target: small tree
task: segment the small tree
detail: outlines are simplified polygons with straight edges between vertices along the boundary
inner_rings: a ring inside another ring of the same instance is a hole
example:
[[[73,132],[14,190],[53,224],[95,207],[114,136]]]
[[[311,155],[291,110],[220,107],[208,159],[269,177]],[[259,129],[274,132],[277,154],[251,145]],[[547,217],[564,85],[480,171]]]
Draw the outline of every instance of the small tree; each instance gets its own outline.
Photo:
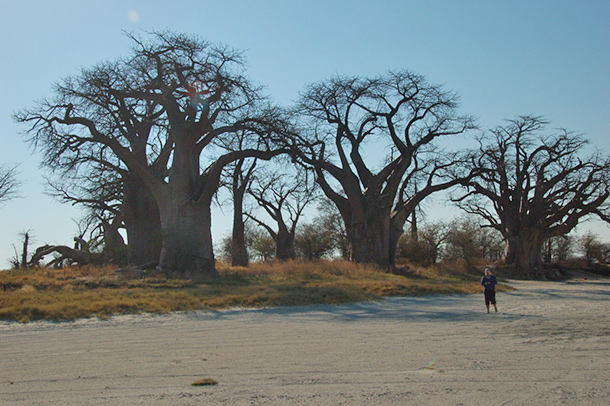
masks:
[[[563,236],[552,237],[548,239],[545,243],[543,248],[544,258],[545,262],[551,263],[552,262],[560,263],[568,260],[571,258],[574,244],[574,238],[570,235],[561,235]]]
[[[398,244],[397,257],[402,258],[410,262],[423,265],[435,265],[443,253],[443,248],[449,235],[449,231],[447,225],[441,222],[426,224],[421,226],[416,234],[403,234]]]
[[[325,231],[331,235],[334,242],[334,247],[337,252],[342,258],[347,259],[349,255],[349,246],[347,232],[339,211],[332,201],[323,197],[318,205],[318,216],[316,220]]]
[[[446,258],[451,259],[464,259],[469,260],[480,255],[480,251],[476,250],[476,245],[473,238],[473,233],[476,232],[476,228],[471,227],[473,223],[467,223],[464,221],[454,220],[449,225],[449,235],[447,241]]]
[[[29,247],[31,240],[31,230],[26,230],[18,235],[23,238],[21,253],[18,252],[17,248],[13,244],[14,253],[14,257],[9,261],[14,269],[27,268],[28,264],[29,251]]]
[[[262,170],[253,179],[248,192],[264,210],[272,221],[268,222],[251,213],[246,215],[267,231],[275,242],[276,248],[276,258],[280,260],[294,259],[296,255],[294,244],[298,222],[301,218],[306,207],[317,199],[315,186],[310,180],[310,174],[301,167],[296,167],[297,172]]]
[[[479,259],[484,259],[490,261],[498,260],[501,256],[504,249],[504,243],[500,234],[493,230],[487,227],[482,227],[474,217],[465,217],[452,221],[448,226],[444,256],[448,259],[464,259],[469,266],[474,266],[475,261]]]
[[[298,256],[307,260],[315,260],[327,257],[332,256],[335,250],[336,241],[332,232],[325,226],[323,218],[318,217],[311,223],[302,225],[297,231],[295,238],[295,248]]]
[[[7,167],[3,165],[0,165],[0,203],[10,200],[17,197],[17,192],[21,182],[17,180],[16,175],[16,166],[11,167]]]
[[[588,266],[592,265],[596,262],[604,262],[606,258],[606,250],[603,243],[599,239],[597,235],[591,232],[588,232],[579,238],[579,248],[582,255]]]
[[[502,260],[505,252],[505,243],[501,234],[494,229],[489,227],[479,227],[478,231],[475,235],[475,243],[481,249],[481,257],[494,262]]]
[[[275,242],[271,236],[265,231],[258,229],[256,229],[253,233],[250,247],[252,255],[252,257],[256,258],[261,261],[266,262],[270,261],[274,259],[276,255],[276,246]]]

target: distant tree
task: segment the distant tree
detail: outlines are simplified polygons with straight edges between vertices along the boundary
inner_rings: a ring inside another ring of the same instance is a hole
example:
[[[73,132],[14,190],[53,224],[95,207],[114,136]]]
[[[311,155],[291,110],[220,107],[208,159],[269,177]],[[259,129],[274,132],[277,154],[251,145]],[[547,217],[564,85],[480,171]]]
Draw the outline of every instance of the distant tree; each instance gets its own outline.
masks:
[[[578,239],[579,250],[587,264],[589,266],[596,262],[602,263],[606,261],[608,255],[606,244],[600,241],[599,236],[591,232],[587,232]]]
[[[17,193],[19,186],[20,188],[21,183],[16,177],[16,166],[11,167],[7,167],[4,165],[0,165],[0,203],[5,202],[14,198],[17,197]]]
[[[253,230],[251,243],[250,247],[253,257],[258,259],[261,261],[266,262],[270,261],[274,259],[276,255],[276,244],[272,237],[270,236],[268,232],[260,228],[258,228]]]
[[[493,261],[502,261],[505,251],[505,243],[501,234],[497,230],[487,227],[479,227],[478,231],[475,235],[475,242],[481,251],[481,257]]]
[[[259,171],[247,191],[264,210],[272,222],[267,222],[259,216],[248,214],[251,219],[267,231],[276,244],[276,258],[280,260],[294,259],[296,255],[294,244],[298,222],[301,218],[306,207],[318,198],[314,185],[310,180],[310,174],[302,168],[295,167],[296,172],[289,172],[285,170],[269,171]]]
[[[307,260],[316,260],[328,257],[332,257],[335,251],[336,245],[336,240],[331,230],[324,223],[324,218],[318,217],[311,222],[300,226],[297,230],[294,243],[296,250],[298,256]]]
[[[555,257],[557,261],[564,261],[568,260],[571,256],[574,242],[572,237],[569,235],[565,235],[561,236],[555,237],[553,239],[555,242]]]
[[[337,252],[342,258],[347,259],[349,255],[349,247],[346,229],[340,213],[332,201],[327,198],[321,198],[318,207],[318,217],[313,221],[318,222],[324,228],[325,232],[331,235],[334,242],[334,247]]]
[[[411,233],[402,235],[398,244],[397,257],[413,263],[424,265],[432,265],[436,264],[443,253],[443,248],[449,235],[448,226],[441,222],[423,224],[415,235]]]
[[[218,242],[218,239],[214,248],[216,258],[225,263],[231,263],[232,247],[232,240],[231,235],[224,235]]]
[[[480,145],[477,157],[470,162],[471,169],[480,172],[481,176],[470,181],[467,191],[454,199],[462,209],[481,218],[489,226],[500,232],[507,243],[505,261],[514,268],[515,272],[525,277],[536,279],[542,276],[541,249],[548,238],[568,234],[584,217],[596,216],[610,223],[608,199],[610,192],[610,159],[597,152],[584,158],[583,152],[586,142],[583,138],[565,130],[546,136],[540,134],[548,123],[540,117],[523,116],[509,121],[507,125],[498,127],[485,134],[479,139]]]
[[[570,235],[564,235],[560,236],[552,237],[546,240],[543,247],[543,260],[548,263],[555,262],[564,262],[571,258],[574,244],[574,238]]]
[[[609,242],[605,242],[601,244],[600,254],[600,262],[605,263],[610,263],[610,244]]]
[[[448,227],[447,246],[445,252],[446,257],[450,259],[464,259],[468,264],[472,264],[475,259],[482,257],[483,253],[481,248],[476,241],[476,234],[480,229],[480,225],[472,219],[466,218],[460,218],[449,223]]]
[[[473,119],[457,114],[458,96],[429,83],[422,77],[407,71],[397,71],[373,78],[337,77],[309,86],[303,94],[298,105],[298,112],[304,121],[302,130],[304,147],[300,149],[299,160],[315,169],[318,182],[325,194],[337,207],[343,219],[347,233],[351,260],[364,263],[374,263],[385,269],[393,265],[398,238],[404,231],[404,225],[410,215],[424,198],[435,192],[446,189],[461,182],[457,176],[448,177],[449,173],[456,168],[457,156],[441,151],[437,140],[461,134],[474,127]],[[377,149],[385,151],[386,157],[381,159]]]

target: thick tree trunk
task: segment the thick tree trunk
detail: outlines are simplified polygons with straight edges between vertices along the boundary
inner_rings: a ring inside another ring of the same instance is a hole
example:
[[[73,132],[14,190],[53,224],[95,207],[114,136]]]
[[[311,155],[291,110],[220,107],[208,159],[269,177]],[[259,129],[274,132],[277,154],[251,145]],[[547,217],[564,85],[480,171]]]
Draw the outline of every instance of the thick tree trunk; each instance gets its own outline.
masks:
[[[348,230],[348,238],[350,246],[350,260],[360,263],[366,263],[375,264],[384,269],[389,269],[392,265],[392,260],[390,256],[390,224],[389,215],[382,211],[378,211],[367,216],[366,222],[352,224]]]
[[[128,263],[138,265],[158,261],[160,256],[162,239],[161,238],[161,225],[159,211],[156,200],[145,185],[140,181],[134,178],[131,178],[125,181],[124,199],[123,206],[124,219],[128,243]]]
[[[543,273],[541,255],[544,239],[539,232],[533,231],[526,232],[522,230],[521,235],[509,238],[507,245],[505,259],[506,264],[512,266],[513,270],[517,276],[529,279],[542,279]]]
[[[168,273],[186,277],[192,277],[200,275],[209,276],[214,276],[218,274],[215,266],[211,230],[211,208],[209,203],[193,202],[186,199],[173,198],[168,202],[159,205],[162,224],[163,240],[159,264],[159,269]]]
[[[201,276],[214,276],[218,275],[215,264],[211,231],[211,200],[217,186],[217,182],[212,185],[206,183],[201,177],[199,170],[199,156],[191,140],[185,135],[177,135],[175,145],[172,165],[169,175],[169,183],[154,186],[151,190],[155,195],[158,206],[162,232],[162,243],[158,269],[168,274],[188,278],[195,278]],[[208,189],[213,188],[213,193]]]
[[[294,244],[294,235],[288,229],[284,227],[280,227],[275,239],[276,247],[276,258],[280,260],[290,260],[295,259],[296,255]]]

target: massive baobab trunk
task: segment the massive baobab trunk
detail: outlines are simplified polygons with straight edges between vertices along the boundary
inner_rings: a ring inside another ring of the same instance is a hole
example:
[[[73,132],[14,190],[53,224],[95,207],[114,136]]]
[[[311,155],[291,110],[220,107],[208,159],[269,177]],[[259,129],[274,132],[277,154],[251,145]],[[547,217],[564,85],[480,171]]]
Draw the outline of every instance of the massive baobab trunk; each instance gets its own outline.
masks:
[[[521,277],[529,279],[540,279],[543,275],[541,255],[544,242],[543,234],[538,232],[529,230],[525,231],[523,229],[520,235],[508,238],[505,257],[505,263],[513,268],[515,275]]]
[[[123,213],[124,220],[128,241],[128,263],[138,265],[146,264],[158,261],[161,249],[161,226],[157,204],[153,196],[147,187],[140,179],[134,177],[130,177],[125,180],[124,190]]]
[[[160,207],[163,233],[163,240],[159,264],[160,269],[170,272],[178,272],[185,276],[202,275],[217,275],[213,250],[211,230],[211,212],[210,205],[202,204],[182,199],[173,199]]]
[[[389,269],[393,263],[393,258],[391,258],[389,217],[382,212],[378,211],[379,212],[369,213],[364,221],[351,225],[348,230],[348,238],[350,250],[350,260],[360,263],[366,263],[375,264],[384,269]]]

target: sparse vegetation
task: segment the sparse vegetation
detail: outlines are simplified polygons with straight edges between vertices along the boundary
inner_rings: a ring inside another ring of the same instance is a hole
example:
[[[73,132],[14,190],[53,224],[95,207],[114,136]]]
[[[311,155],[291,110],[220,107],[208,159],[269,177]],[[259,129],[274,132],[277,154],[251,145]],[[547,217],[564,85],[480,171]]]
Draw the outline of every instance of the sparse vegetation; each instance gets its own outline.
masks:
[[[71,320],[95,316],[103,318],[118,314],[148,312],[160,313],[245,307],[293,306],[315,304],[334,304],[376,300],[386,296],[399,296],[437,294],[467,294],[480,292],[479,275],[459,269],[437,268],[413,268],[403,275],[390,274],[373,267],[342,261],[288,261],[275,263],[253,264],[248,268],[231,267],[218,263],[219,276],[211,278],[187,279],[174,279],[156,275],[143,277],[123,272],[119,273],[109,267],[76,267],[56,270],[41,268],[0,272],[0,320],[27,322],[38,320]]]

